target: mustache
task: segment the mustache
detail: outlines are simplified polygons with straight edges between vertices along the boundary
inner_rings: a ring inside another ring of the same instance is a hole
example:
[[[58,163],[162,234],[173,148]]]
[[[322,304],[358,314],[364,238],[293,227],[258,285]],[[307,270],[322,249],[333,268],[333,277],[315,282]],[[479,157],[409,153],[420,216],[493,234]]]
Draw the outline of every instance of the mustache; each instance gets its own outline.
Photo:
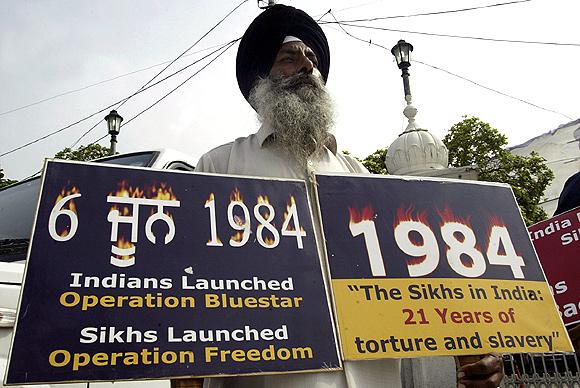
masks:
[[[279,88],[285,90],[293,90],[298,88],[304,85],[308,85],[318,89],[324,88],[324,84],[321,78],[311,73],[299,73],[291,76],[279,77],[277,79],[273,80],[275,85]]]

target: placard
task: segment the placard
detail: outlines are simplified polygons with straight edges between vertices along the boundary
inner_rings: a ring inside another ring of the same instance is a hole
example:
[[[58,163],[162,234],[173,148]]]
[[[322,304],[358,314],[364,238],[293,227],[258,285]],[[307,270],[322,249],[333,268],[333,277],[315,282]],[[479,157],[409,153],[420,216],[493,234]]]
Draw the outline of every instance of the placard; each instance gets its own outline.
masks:
[[[510,188],[505,185],[429,179],[370,176],[317,175],[317,189],[344,359],[349,360],[424,356],[482,354],[489,352],[540,352],[571,351],[571,345],[540,267]]]
[[[528,228],[529,234],[539,258],[563,320],[566,325],[571,325],[580,321],[580,208],[576,208],[549,219],[533,225]]]
[[[243,178],[54,161],[47,162],[6,380],[9,384],[46,382],[154,379],[185,376],[232,375],[337,369],[341,367],[318,255],[304,181]]]

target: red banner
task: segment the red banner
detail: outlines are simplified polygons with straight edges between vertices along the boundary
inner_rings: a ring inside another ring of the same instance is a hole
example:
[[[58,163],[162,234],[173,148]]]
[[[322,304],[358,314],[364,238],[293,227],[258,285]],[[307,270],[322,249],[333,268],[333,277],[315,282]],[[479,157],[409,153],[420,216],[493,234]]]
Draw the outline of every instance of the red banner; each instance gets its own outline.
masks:
[[[559,308],[563,320],[566,325],[580,321],[580,207],[533,225],[528,228],[529,233],[551,289]]]

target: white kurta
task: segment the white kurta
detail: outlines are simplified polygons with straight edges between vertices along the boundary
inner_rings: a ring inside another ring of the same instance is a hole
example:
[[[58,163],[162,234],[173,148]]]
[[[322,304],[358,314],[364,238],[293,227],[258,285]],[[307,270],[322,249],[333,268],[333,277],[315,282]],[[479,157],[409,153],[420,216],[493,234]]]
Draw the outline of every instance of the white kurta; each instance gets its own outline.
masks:
[[[216,148],[202,156],[196,167],[196,172],[203,172],[251,176],[302,179],[306,181],[311,201],[313,197],[313,187],[309,175],[316,172],[323,173],[368,173],[364,166],[354,158],[337,152],[334,137],[321,156],[308,162],[308,168],[301,167],[293,160],[289,159],[272,138],[272,130],[264,124],[257,133],[244,138],[240,138]],[[375,360],[368,361],[344,362],[344,371],[301,373],[281,375],[238,377],[204,379],[204,388],[250,387],[256,388],[346,388],[401,387],[400,364],[399,360]],[[319,256],[322,257],[322,240],[317,211],[311,209],[315,222],[315,229],[317,236]],[[330,282],[325,278],[327,288]],[[323,269],[327,264],[322,262]],[[326,278],[326,270],[322,271]]]

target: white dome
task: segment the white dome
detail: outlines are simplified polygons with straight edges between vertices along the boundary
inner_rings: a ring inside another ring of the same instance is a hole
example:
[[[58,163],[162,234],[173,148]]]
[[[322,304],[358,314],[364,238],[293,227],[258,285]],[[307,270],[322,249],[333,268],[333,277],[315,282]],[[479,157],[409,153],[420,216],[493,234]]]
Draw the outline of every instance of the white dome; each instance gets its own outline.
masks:
[[[417,128],[414,118],[418,110],[411,103],[409,95],[407,100],[408,104],[404,110],[405,116],[409,119],[409,123],[405,131],[389,146],[385,162],[387,169],[390,174],[403,175],[409,175],[414,172],[431,169],[443,169],[448,167],[448,150],[442,141],[425,129]]]
[[[448,151],[443,142],[426,130],[419,129],[403,133],[389,146],[387,156],[385,162],[387,169],[390,174],[404,175],[414,171],[430,169],[442,169],[447,167],[448,163]]]

